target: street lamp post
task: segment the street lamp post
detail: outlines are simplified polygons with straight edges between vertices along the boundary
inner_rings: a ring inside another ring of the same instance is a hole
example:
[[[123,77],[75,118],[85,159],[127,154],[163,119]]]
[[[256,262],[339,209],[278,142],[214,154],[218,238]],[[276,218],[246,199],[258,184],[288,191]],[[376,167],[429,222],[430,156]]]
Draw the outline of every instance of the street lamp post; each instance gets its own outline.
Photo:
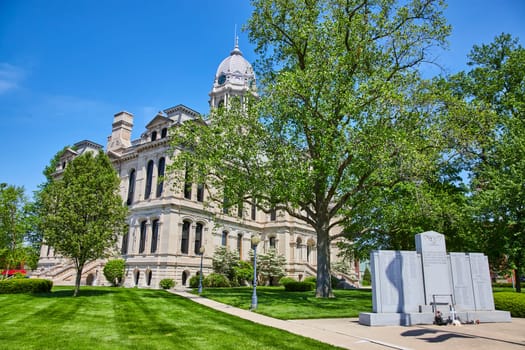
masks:
[[[254,235],[251,239],[251,243],[253,248],[254,254],[254,258],[253,267],[254,271],[253,284],[253,291],[251,305],[251,310],[256,310],[258,302],[257,299],[256,287],[257,285],[257,267],[256,248],[260,241],[260,239],[258,236]]]
[[[199,296],[202,292],[202,279],[203,271],[202,273],[203,265],[203,255],[205,251],[205,247],[203,246],[202,245],[199,249],[199,252],[201,256],[200,263],[199,283],[198,290],[198,292]]]

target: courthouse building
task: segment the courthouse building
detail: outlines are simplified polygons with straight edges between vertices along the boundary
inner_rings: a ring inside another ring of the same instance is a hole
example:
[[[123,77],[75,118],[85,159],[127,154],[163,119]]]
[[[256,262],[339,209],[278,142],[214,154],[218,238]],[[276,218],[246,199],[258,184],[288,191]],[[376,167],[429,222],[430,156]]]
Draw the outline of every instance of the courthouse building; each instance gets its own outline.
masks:
[[[131,140],[134,119],[131,113],[123,111],[114,115],[111,132],[105,149],[121,179],[120,193],[129,210],[128,219],[129,230],[122,238],[117,251],[126,262],[125,286],[132,286],[158,288],[160,279],[173,278],[179,286],[189,284],[189,279],[199,271],[201,245],[206,249],[203,258],[204,274],[212,273],[212,257],[216,248],[223,246],[238,251],[241,259],[248,260],[252,235],[258,235],[261,239],[257,250],[263,254],[273,247],[286,258],[286,274],[298,279],[316,274],[316,235],[312,228],[303,222],[280,211],[267,213],[247,205],[227,213],[217,206],[206,204],[208,194],[202,185],[196,184],[175,185],[162,177],[170,160],[170,149],[168,131],[171,127],[202,117],[198,112],[184,105],[180,104],[158,113],[152,118],[139,138]],[[250,93],[256,95],[256,82],[252,65],[244,58],[237,43],[230,54],[218,66],[209,95],[210,108],[227,105],[230,98]],[[53,279],[56,284],[74,284],[75,270],[72,262],[55,255],[52,248],[43,244],[38,268],[34,275]],[[108,285],[102,272],[105,261],[101,260],[86,264],[81,282],[90,285]],[[86,151],[97,151],[104,146],[88,141],[81,141],[63,154],[57,173],[62,172],[69,160]],[[337,261],[336,247],[332,246],[331,262]]]

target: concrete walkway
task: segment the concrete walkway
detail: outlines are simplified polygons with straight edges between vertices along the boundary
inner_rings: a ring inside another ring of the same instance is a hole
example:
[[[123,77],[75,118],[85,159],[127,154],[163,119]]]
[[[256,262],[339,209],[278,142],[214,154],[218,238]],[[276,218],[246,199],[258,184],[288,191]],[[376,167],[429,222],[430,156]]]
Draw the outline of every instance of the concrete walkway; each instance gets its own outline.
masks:
[[[280,329],[346,349],[364,350],[395,349],[441,350],[445,349],[508,350],[518,349],[525,350],[525,319],[513,318],[511,323],[488,323],[477,325],[464,325],[460,327],[448,326],[434,326],[426,325],[406,327],[402,326],[370,327],[358,324],[357,318],[318,319],[312,320],[281,320],[262,315],[251,311],[237,308],[205,298],[180,290],[174,290],[173,293],[214,309],[260,324]]]

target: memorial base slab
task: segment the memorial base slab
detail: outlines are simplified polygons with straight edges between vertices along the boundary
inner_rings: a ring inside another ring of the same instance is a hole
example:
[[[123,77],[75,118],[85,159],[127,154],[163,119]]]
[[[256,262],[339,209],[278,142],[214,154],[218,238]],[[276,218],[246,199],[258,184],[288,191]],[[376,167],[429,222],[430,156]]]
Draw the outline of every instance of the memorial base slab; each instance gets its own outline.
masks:
[[[368,326],[410,326],[424,324],[433,324],[434,320],[434,313],[430,312],[423,312],[421,313],[360,313],[359,318],[359,323]],[[488,323],[511,322],[511,317],[509,312],[496,310],[497,311],[460,311],[456,313],[462,323],[466,323],[479,321],[481,323]],[[446,320],[451,315],[448,313],[444,312],[442,317]]]

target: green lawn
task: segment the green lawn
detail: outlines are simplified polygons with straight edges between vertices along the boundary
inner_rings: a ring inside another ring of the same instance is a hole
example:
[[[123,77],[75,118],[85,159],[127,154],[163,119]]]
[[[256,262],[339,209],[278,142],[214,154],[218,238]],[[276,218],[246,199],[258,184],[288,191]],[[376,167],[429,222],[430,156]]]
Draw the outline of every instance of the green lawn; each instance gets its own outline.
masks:
[[[151,290],[93,287],[82,287],[78,297],[72,297],[72,288],[58,287],[48,294],[22,294],[0,295],[0,348],[13,350],[20,349],[76,349],[219,349],[336,349],[328,345],[272,328],[255,324],[208,308],[161,290]]]
[[[372,312],[372,295],[371,290],[334,290],[335,298],[326,299],[316,298],[314,291],[308,292],[286,292],[283,287],[257,287],[258,305],[257,312],[272,317],[282,319],[340,318],[341,317],[358,317],[360,312]],[[247,287],[241,288],[204,288],[202,296],[233,306],[245,309],[249,309],[251,304],[252,289]]]

